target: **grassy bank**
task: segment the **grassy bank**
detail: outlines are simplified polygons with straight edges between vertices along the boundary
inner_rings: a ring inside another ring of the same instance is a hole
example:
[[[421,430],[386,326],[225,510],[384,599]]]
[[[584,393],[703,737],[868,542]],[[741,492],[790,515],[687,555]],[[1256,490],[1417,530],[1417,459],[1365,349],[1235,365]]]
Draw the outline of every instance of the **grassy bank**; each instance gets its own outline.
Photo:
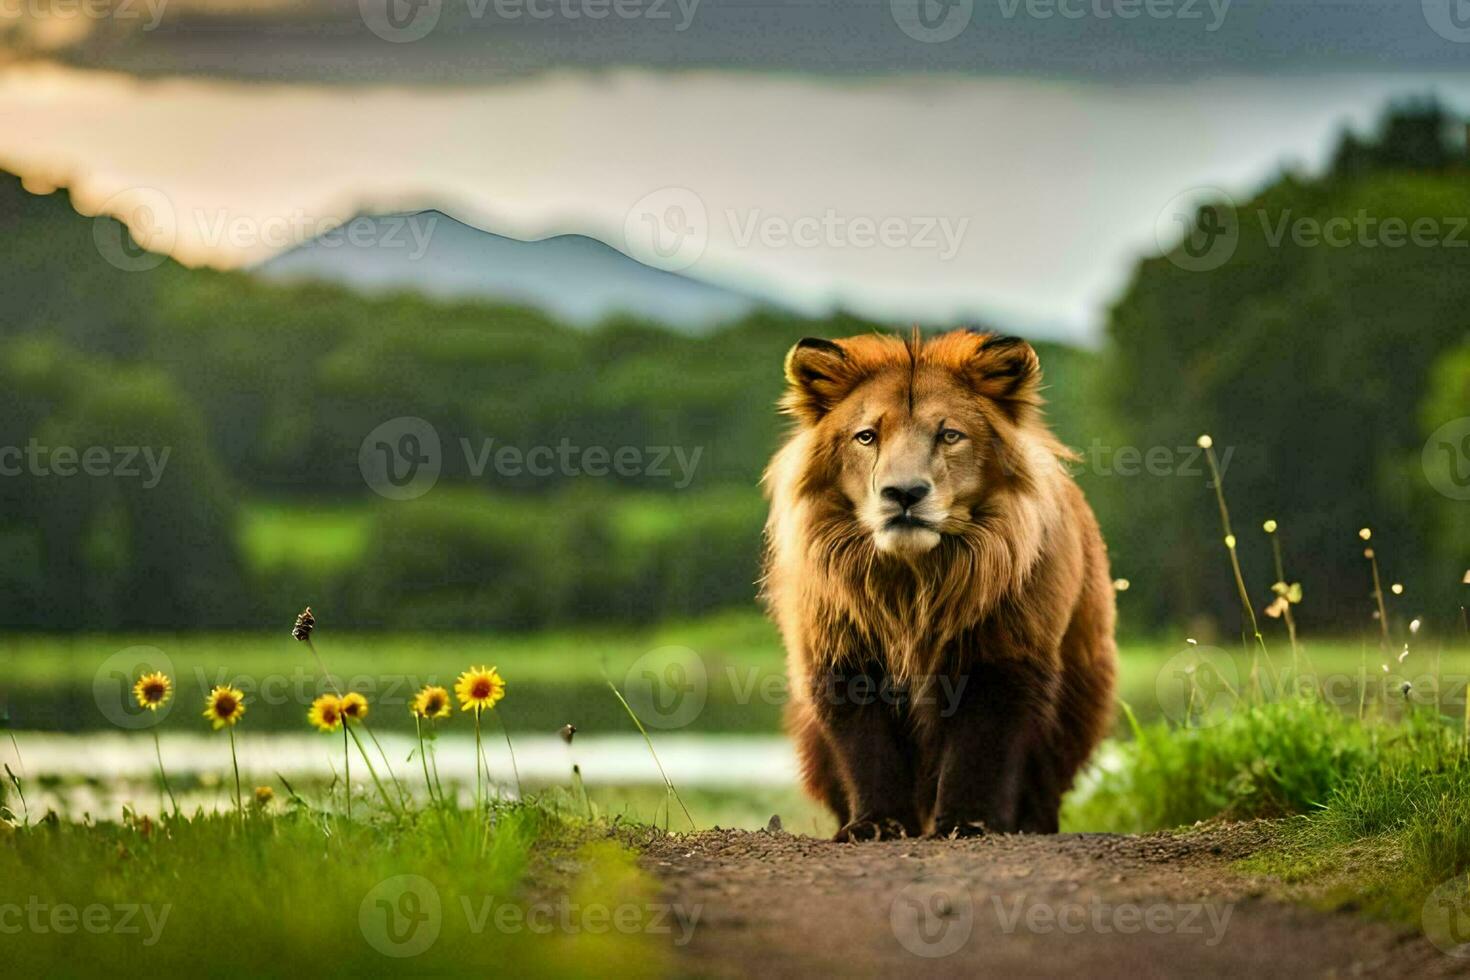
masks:
[[[1070,826],[1129,833],[1176,828],[1209,819],[1272,819],[1271,845],[1243,863],[1242,870],[1274,876],[1295,896],[1329,907],[1350,906],[1396,920],[1417,923],[1429,894],[1470,870],[1470,755],[1460,719],[1411,708],[1394,717],[1348,714],[1314,697],[1291,697],[1279,701],[1237,706],[1209,727],[1189,728],[1163,723],[1137,724],[1131,741],[1120,744],[1121,761],[1085,799],[1073,799],[1065,818]]]
[[[470,663],[497,664],[516,695],[504,718],[513,730],[550,732],[570,721],[586,732],[628,731],[626,715],[607,690],[605,675],[629,692],[653,683],[703,690],[700,710],[670,719],[687,731],[751,733],[778,732],[785,695],[784,656],[775,629],[755,610],[745,610],[646,628],[588,629],[499,634],[454,633],[334,632],[319,645],[330,671],[375,702],[375,725],[412,731],[406,700],[426,683],[447,685]],[[0,634],[0,654],[7,666],[0,688],[0,712],[8,710],[14,728],[69,731],[112,727],[98,699],[127,704],[121,693],[139,665],[162,655],[187,707],[218,683],[233,682],[251,701],[252,730],[300,730],[309,700],[323,688],[311,656],[288,636],[287,623],[269,633]],[[1305,649],[1331,700],[1345,711],[1356,712],[1361,690],[1367,705],[1397,709],[1402,681],[1412,682],[1411,702],[1425,707],[1434,704],[1434,663],[1439,662],[1440,700],[1448,714],[1463,710],[1465,677],[1470,674],[1470,652],[1426,635],[1406,664],[1391,661],[1386,673],[1374,642],[1338,640],[1311,643]],[[1143,721],[1181,717],[1184,675],[1202,650],[1179,641],[1123,641],[1119,693]],[[1249,678],[1249,661],[1235,642],[1212,654],[1214,667],[1227,685],[1239,689]],[[162,721],[163,730],[193,726],[192,712],[181,708]]]
[[[482,825],[469,812],[420,813],[400,821],[347,821],[306,806],[276,803],[251,810],[242,823],[232,815],[91,825],[0,825],[0,902],[7,972],[17,976],[372,976],[397,964],[420,976],[663,976],[682,924],[659,905],[652,884],[634,865],[631,850],[543,805],[496,808]]]

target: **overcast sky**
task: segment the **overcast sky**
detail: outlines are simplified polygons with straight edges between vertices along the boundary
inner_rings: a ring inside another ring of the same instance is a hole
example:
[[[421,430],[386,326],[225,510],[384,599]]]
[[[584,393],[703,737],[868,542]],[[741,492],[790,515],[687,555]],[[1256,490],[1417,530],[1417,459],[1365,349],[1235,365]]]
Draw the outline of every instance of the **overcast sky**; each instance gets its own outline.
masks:
[[[852,5],[840,21],[826,2],[792,7],[711,0],[659,8],[694,14],[685,30],[665,20],[524,20],[460,0],[417,8],[439,16],[418,41],[390,42],[371,32],[373,4],[275,2],[244,16],[221,0],[201,20],[198,0],[132,0],[137,22],[88,24],[82,33],[51,32],[49,55],[83,67],[16,61],[0,68],[0,166],[22,173],[33,188],[68,185],[84,209],[119,214],[147,242],[188,262],[232,267],[256,263],[357,213],[439,208],[473,225],[516,238],[585,233],[658,267],[761,294],[814,313],[842,305],[883,320],[981,321],[1038,335],[1091,340],[1136,259],[1171,241],[1178,216],[1215,187],[1241,198],[1284,166],[1318,167],[1344,123],[1368,124],[1392,97],[1433,91],[1470,110],[1470,73],[1410,74],[1470,48],[1433,29],[1433,3],[1194,5],[1223,17],[1217,30],[1175,19],[1101,17],[1116,0],[1088,0],[1083,19],[1028,16],[1026,7],[978,5],[951,41],[927,43],[900,29],[904,2]],[[1015,73],[996,73],[984,58],[1009,30]],[[667,72],[668,62],[726,64],[746,52],[741,69]],[[1341,38],[1341,21],[1379,25],[1354,41]],[[644,66],[589,72],[586,65],[622,62]],[[1239,62],[1254,75],[1219,75]]]

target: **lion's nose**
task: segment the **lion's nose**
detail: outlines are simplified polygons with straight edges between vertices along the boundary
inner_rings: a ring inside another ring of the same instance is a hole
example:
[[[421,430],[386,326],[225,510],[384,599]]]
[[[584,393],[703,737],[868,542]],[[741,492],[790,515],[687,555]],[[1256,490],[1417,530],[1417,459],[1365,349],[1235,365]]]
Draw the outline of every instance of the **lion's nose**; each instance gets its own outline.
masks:
[[[927,496],[933,487],[926,481],[905,486],[889,486],[882,489],[881,495],[884,499],[896,502],[905,510],[911,508]]]

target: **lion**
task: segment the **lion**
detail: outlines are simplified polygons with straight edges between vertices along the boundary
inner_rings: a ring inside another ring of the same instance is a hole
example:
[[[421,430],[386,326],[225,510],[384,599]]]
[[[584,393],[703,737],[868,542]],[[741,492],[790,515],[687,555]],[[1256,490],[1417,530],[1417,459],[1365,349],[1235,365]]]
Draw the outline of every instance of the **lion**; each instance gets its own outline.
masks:
[[[763,476],[769,502],[761,592],[786,646],[791,696],[786,713],[806,791],[832,811],[838,821],[837,842],[901,836],[966,836],[989,832],[1056,833],[1062,796],[1112,723],[1116,663],[1114,595],[1106,550],[1097,522],[1066,466],[1077,458],[1052,435],[1043,420],[1039,356],[1023,339],[976,331],[953,331],[924,340],[916,330],[910,339],[878,334],[836,340],[802,339],[787,353],[782,408],[795,424]]]

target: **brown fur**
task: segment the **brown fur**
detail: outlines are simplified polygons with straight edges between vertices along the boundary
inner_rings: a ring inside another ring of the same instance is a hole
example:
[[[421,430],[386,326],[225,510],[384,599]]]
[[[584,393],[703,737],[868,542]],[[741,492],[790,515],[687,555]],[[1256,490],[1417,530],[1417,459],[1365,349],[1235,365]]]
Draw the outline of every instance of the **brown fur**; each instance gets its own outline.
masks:
[[[836,341],[803,340],[786,357],[788,389],[781,405],[797,425],[765,473],[771,508],[766,531],[765,598],[785,640],[793,699],[787,711],[807,790],[837,814],[841,840],[890,834],[1055,831],[1060,798],[1111,723],[1115,664],[1113,596],[1105,549],[1095,518],[1063,464],[1071,457],[1042,422],[1037,355],[1024,341],[973,332],[951,332],[926,341],[874,335]],[[894,494],[906,484],[926,494],[915,502]]]

